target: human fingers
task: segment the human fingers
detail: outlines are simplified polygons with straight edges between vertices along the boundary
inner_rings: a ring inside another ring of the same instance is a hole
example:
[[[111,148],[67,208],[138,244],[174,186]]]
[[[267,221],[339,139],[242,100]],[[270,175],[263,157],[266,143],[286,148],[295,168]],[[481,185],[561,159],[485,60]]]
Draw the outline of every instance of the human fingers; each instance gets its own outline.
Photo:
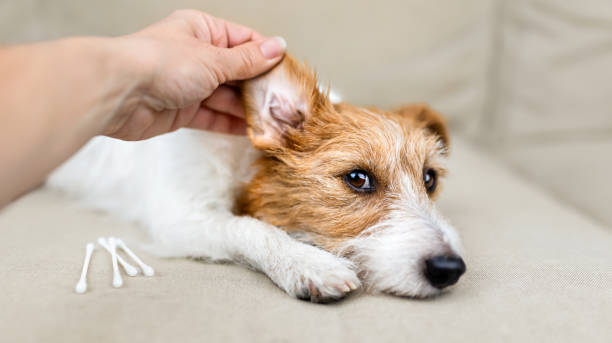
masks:
[[[242,135],[246,134],[246,123],[243,119],[227,114],[215,111],[205,107],[201,107],[196,113],[192,120],[185,127],[203,130],[207,130],[221,133],[225,133],[238,135]]]
[[[243,105],[238,90],[228,86],[219,86],[203,103],[203,105],[215,111],[229,114],[237,117],[244,118],[245,115]]]
[[[280,37],[274,37],[259,41],[251,42],[236,46],[232,48],[214,48],[213,55],[214,60],[210,66],[216,70],[216,76],[221,79],[216,80],[221,84],[234,80],[242,80],[254,77],[270,69],[282,59],[286,48],[286,43],[284,39]],[[210,51],[205,58],[210,58]]]

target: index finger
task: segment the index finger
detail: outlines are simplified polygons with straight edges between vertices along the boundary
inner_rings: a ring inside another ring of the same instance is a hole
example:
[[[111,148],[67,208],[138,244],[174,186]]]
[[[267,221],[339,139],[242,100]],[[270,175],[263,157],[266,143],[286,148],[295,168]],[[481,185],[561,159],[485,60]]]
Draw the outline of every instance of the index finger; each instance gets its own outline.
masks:
[[[251,41],[262,40],[266,37],[252,29],[232,22],[223,20],[227,36],[228,46],[229,48],[246,43]]]
[[[207,13],[202,13],[203,22],[199,22],[198,25],[205,24],[204,30],[209,34],[210,43],[218,47],[225,48],[230,48],[252,41],[265,39],[266,37],[252,29],[242,25],[206,14]]]

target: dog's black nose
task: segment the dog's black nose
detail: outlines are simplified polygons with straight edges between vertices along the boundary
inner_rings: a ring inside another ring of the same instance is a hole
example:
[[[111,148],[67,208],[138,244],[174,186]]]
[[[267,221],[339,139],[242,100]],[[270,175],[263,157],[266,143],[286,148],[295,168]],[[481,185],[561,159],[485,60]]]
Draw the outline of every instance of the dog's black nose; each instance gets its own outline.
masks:
[[[461,275],[465,272],[466,268],[464,261],[460,257],[440,256],[436,256],[425,261],[425,275],[430,284],[435,288],[442,289],[456,283],[459,279]]]

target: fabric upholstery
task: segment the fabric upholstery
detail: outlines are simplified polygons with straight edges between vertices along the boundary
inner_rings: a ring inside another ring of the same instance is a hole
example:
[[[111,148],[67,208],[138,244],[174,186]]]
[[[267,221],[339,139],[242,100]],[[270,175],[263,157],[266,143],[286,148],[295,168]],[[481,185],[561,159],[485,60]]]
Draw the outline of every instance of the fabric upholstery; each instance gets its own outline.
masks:
[[[316,68],[324,83],[333,80],[332,87],[348,101],[365,105],[396,106],[409,102],[420,101],[429,102],[454,121],[455,125],[473,125],[478,121],[484,99],[489,46],[492,4],[490,0],[391,1],[383,3],[373,12],[371,3],[358,3],[348,0],[331,1],[315,0],[305,2],[291,1],[192,0],[164,1],[138,0],[82,1],[60,0],[51,2],[43,0],[0,3],[0,43],[20,42],[61,37],[69,35],[117,35],[132,32],[166,16],[175,9],[194,8],[253,27],[265,34],[285,36],[290,51]]]
[[[539,136],[545,135],[557,137],[577,132],[607,131],[608,135],[612,127],[612,108],[610,104],[612,65],[612,2],[605,0],[569,1],[545,0],[503,1],[499,58],[495,62],[500,81],[495,84],[497,100],[493,118],[500,133],[506,135],[510,144],[524,136]]]
[[[612,140],[600,137],[594,137],[589,139],[581,140],[572,139],[564,140],[556,140],[549,142],[530,143],[519,145],[507,150],[505,154],[511,165],[525,177],[538,184],[555,196],[603,224],[612,230],[612,214],[611,210],[612,186],[610,179],[612,172]]]
[[[458,228],[463,237],[468,272],[451,292],[431,300],[413,300],[381,295],[356,294],[338,304],[318,305],[289,298],[263,275],[234,265],[216,265],[180,259],[159,259],[143,254],[143,259],[156,268],[157,276],[125,278],[125,288],[113,289],[109,255],[99,249],[94,254],[89,275],[90,290],[82,296],[72,290],[79,276],[85,244],[101,235],[116,235],[128,239],[136,237],[138,229],[103,214],[84,209],[52,192],[43,190],[27,196],[0,213],[0,308],[0,341],[15,342],[194,342],[198,341],[213,342],[407,342],[525,341],[550,342],[609,342],[612,338],[612,328],[609,324],[612,311],[612,234],[570,208],[558,203],[529,183],[524,182],[461,140],[456,139],[441,201],[441,209]]]
[[[154,278],[126,278],[123,289],[112,289],[110,258],[99,248],[94,255],[89,275],[90,292],[80,296],[72,291],[79,276],[85,244],[101,235],[116,235],[133,242],[139,239],[138,228],[101,213],[81,208],[77,204],[45,188],[27,196],[0,212],[0,342],[215,342],[362,342],[371,341],[467,342],[612,342],[612,220],[610,213],[611,132],[612,4],[609,0],[564,1],[548,0],[486,0],[392,1],[362,4],[349,0],[327,1],[149,0],[119,1],[22,0],[0,2],[0,44],[27,42],[73,35],[117,35],[135,31],[179,8],[195,8],[254,27],[265,34],[285,36],[291,52],[308,61],[349,102],[387,107],[413,101],[427,101],[450,119],[453,131],[478,142],[486,153],[461,138],[453,137],[450,170],[440,201],[442,210],[459,229],[464,240],[468,272],[451,292],[432,300],[411,300],[382,295],[356,294],[337,304],[317,305],[294,300],[275,287],[265,276],[234,265],[217,265],[182,259],[159,259],[143,253],[144,260],[157,268]]]

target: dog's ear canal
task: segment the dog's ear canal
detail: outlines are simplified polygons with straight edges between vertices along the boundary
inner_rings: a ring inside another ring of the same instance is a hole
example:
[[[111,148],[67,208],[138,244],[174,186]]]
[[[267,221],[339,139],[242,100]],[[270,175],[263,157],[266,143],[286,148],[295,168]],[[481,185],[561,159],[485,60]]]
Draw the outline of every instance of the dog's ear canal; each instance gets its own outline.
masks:
[[[449,147],[450,139],[446,121],[440,113],[430,107],[426,104],[413,104],[398,108],[394,112],[398,113],[401,115],[411,116],[423,124],[426,129],[431,133],[438,136],[440,140],[445,146],[447,148]]]
[[[275,150],[282,147],[291,148],[294,143],[291,138],[303,131],[305,123],[312,118],[313,114],[322,102],[328,101],[318,90],[314,73],[287,55],[280,64],[264,75],[244,82],[242,86],[242,93],[246,116],[248,136],[254,146],[259,149],[266,150]]]

